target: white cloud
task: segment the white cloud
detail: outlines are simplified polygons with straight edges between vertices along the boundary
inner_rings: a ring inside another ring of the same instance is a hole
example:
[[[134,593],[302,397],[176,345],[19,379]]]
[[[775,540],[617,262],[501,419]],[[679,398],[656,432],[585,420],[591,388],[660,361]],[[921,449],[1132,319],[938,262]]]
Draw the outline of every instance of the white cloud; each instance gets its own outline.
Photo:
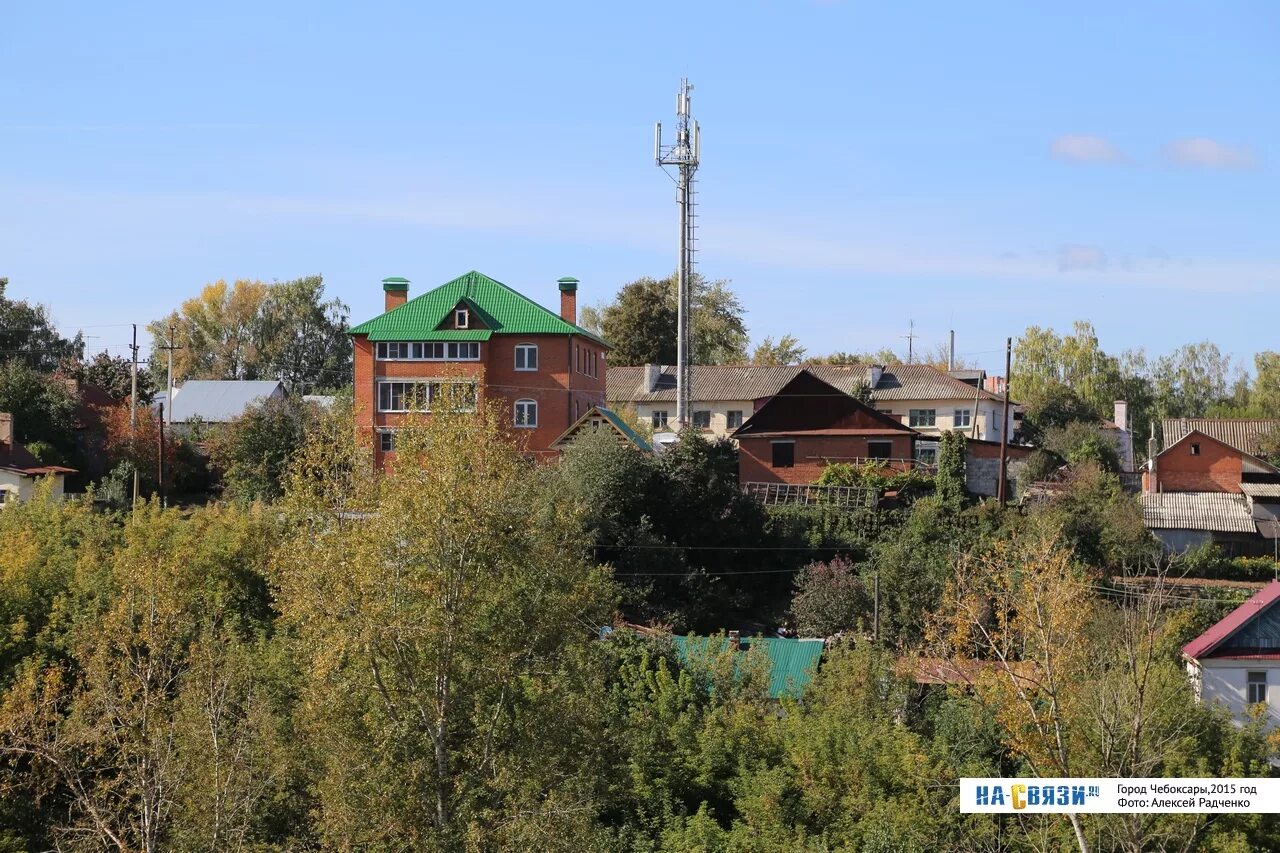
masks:
[[[1079,134],[1067,134],[1059,137],[1052,142],[1050,150],[1054,157],[1064,161],[1082,163],[1122,163],[1127,161],[1125,155],[1109,141],[1099,136]]]
[[[1064,246],[1059,250],[1057,261],[1059,271],[1064,272],[1087,270],[1097,270],[1105,268],[1107,264],[1106,254],[1099,248],[1095,246],[1073,244]]]
[[[1248,147],[1227,145],[1205,137],[1196,137],[1177,140],[1165,146],[1164,155],[1170,161],[1178,165],[1193,167],[1224,169],[1248,169],[1256,166],[1256,161],[1252,151]]]

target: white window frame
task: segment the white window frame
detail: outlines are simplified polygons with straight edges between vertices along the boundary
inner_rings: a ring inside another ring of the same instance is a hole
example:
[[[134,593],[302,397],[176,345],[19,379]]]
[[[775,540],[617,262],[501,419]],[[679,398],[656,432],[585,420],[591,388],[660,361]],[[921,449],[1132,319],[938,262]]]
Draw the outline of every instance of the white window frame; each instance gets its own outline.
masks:
[[[1266,670],[1249,670],[1246,674],[1246,704],[1266,703],[1268,690],[1268,675]],[[1253,676],[1261,675],[1261,681],[1255,681]],[[1255,698],[1255,693],[1260,695]]]
[[[379,444],[379,451],[383,453],[395,452],[395,431],[387,429],[378,430]],[[386,446],[390,443],[390,447]]]
[[[922,443],[916,444],[915,453],[915,461],[920,464],[925,465],[936,465],[938,457],[939,447],[937,443],[931,442],[927,444]],[[926,453],[930,454],[933,459],[926,460],[922,455]]]
[[[444,385],[468,386],[472,388],[472,406],[468,409],[460,409],[460,411],[474,411],[478,386],[476,382],[449,378],[378,378],[376,385],[376,410],[380,413],[402,413],[417,412],[430,413],[433,401]],[[423,394],[425,405],[421,407],[401,408],[392,408],[384,405],[383,387],[394,385],[402,385],[423,386],[425,390]]]
[[[953,426],[957,428],[967,428],[972,426],[972,410],[968,408],[956,408],[953,413]]]
[[[378,361],[479,361],[481,356],[480,343],[475,341],[425,342],[408,342],[393,341],[389,342],[376,342],[375,357]]]
[[[669,422],[669,414],[668,410],[656,410],[651,413],[651,423],[654,430],[667,429]]]
[[[932,427],[936,426],[936,409],[910,409],[908,415],[908,425],[914,428],[919,427]]]
[[[515,371],[532,372],[539,370],[539,361],[538,346],[535,344],[524,343],[515,345],[514,366]],[[521,360],[522,354],[524,357],[524,366],[521,365]],[[530,355],[532,355],[532,366],[529,366],[530,362]]]
[[[461,329],[465,329],[469,328],[469,310],[465,308],[455,309],[455,327]]]
[[[532,429],[538,427],[538,403],[535,399],[522,398],[515,401],[513,405],[513,426],[517,428]],[[530,408],[532,412],[532,420],[528,419]]]

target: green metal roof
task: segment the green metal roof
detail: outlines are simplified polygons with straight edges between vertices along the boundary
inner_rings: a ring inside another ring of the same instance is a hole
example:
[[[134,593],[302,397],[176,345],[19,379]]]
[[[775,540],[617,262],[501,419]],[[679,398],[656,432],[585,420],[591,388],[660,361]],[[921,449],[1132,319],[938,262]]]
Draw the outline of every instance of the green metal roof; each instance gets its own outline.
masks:
[[[799,697],[807,687],[816,671],[824,646],[822,640],[802,640],[772,637],[744,638],[740,640],[744,651],[754,644],[763,643],[770,663],[770,697],[776,699],[784,696]],[[696,653],[705,652],[709,643],[718,642],[717,651],[727,647],[728,639],[693,636],[674,636],[673,640],[680,655],[684,660],[691,649]]]
[[[616,413],[609,409],[597,405],[594,410],[610,422],[642,451],[652,453],[652,447],[648,441],[640,435]]]
[[[372,341],[485,340],[492,334],[545,334],[582,335],[608,346],[602,339],[571,323],[505,285],[478,272],[472,271],[408,301],[403,305],[352,328],[348,334],[365,335]],[[460,331],[436,329],[460,301],[465,301],[478,311],[489,326],[488,330],[468,330],[464,333],[475,337],[458,337]]]

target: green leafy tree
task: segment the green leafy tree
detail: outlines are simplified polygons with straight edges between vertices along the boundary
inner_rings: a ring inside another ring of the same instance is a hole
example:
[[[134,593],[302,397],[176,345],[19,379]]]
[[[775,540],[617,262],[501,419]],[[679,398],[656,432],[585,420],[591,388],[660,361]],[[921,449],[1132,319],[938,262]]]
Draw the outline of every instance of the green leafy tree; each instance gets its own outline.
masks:
[[[785,334],[775,342],[771,337],[766,337],[758,344],[753,353],[751,359],[751,364],[771,366],[796,364],[800,363],[806,350],[793,335]]]
[[[1073,465],[1089,462],[1097,465],[1104,471],[1112,473],[1119,472],[1121,467],[1118,449],[1114,441],[1100,432],[1098,424],[1084,421],[1073,421],[1061,426],[1052,426],[1044,434],[1043,447]]]
[[[1156,407],[1162,417],[1204,417],[1211,407],[1228,396],[1228,384],[1232,366],[1230,356],[1222,354],[1216,344],[1209,341],[1183,345],[1173,352],[1157,359],[1152,366],[1152,382],[1154,389]]]
[[[84,342],[81,333],[70,339],[62,337],[55,327],[47,309],[43,306],[9,298],[6,293],[9,282],[8,278],[0,278],[0,363],[16,361],[34,370],[51,373],[63,360],[77,360],[83,356]]]
[[[583,322],[597,327],[602,335],[615,347],[610,359],[616,364],[674,363],[676,359],[677,301],[677,278],[673,275],[663,279],[641,278],[624,286],[611,304],[584,311]],[[745,358],[747,335],[741,302],[725,280],[709,281],[695,273],[692,282],[690,332],[693,363],[714,364],[740,362]]]
[[[105,350],[94,356],[90,361],[74,364],[65,369],[68,374],[80,382],[96,385],[104,389],[116,400],[128,399],[132,391],[132,361],[122,356],[113,356]],[[151,405],[156,390],[150,370],[145,365],[139,365],[137,375],[138,399],[139,405]]]
[[[951,430],[942,434],[939,445],[937,470],[934,477],[935,493],[943,504],[958,510],[962,508],[965,500],[966,439],[963,431]]]
[[[16,439],[21,443],[42,441],[64,453],[71,453],[74,448],[74,417],[76,402],[65,382],[55,376],[38,371],[21,359],[0,361],[0,411],[13,414]]]
[[[872,601],[866,583],[854,564],[838,557],[829,561],[812,563],[801,570],[796,579],[796,588],[791,607],[799,633],[806,637],[829,637],[841,631],[849,631],[858,628],[867,629]]]
[[[293,397],[269,400],[234,419],[211,440],[210,455],[215,468],[220,471],[225,496],[241,500],[274,500],[283,494],[285,479],[294,455],[304,443],[309,422],[318,416],[313,406]]]
[[[276,595],[286,625],[298,634],[307,681],[305,726],[319,762],[319,825],[326,847],[386,847],[411,839],[424,848],[521,846],[520,838],[552,823],[565,810],[575,814],[582,785],[579,756],[593,747],[574,738],[584,675],[577,663],[594,627],[603,624],[611,608],[603,576],[585,559],[571,505],[541,484],[502,426],[503,411],[491,406],[476,414],[452,411],[447,403],[398,432],[395,471],[376,475],[356,447],[354,431],[339,445],[322,433],[304,448],[284,507],[295,531],[274,557]],[[333,499],[342,500],[343,513],[333,513]]]

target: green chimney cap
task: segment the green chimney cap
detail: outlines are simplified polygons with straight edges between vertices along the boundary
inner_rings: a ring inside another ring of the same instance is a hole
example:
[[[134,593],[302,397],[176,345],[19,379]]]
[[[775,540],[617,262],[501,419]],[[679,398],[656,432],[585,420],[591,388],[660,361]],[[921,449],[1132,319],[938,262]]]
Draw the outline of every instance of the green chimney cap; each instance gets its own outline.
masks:
[[[382,280],[384,291],[407,291],[410,283],[408,279],[401,277],[389,277]]]
[[[579,283],[578,279],[567,276],[558,279],[559,290],[563,292],[576,292]]]

